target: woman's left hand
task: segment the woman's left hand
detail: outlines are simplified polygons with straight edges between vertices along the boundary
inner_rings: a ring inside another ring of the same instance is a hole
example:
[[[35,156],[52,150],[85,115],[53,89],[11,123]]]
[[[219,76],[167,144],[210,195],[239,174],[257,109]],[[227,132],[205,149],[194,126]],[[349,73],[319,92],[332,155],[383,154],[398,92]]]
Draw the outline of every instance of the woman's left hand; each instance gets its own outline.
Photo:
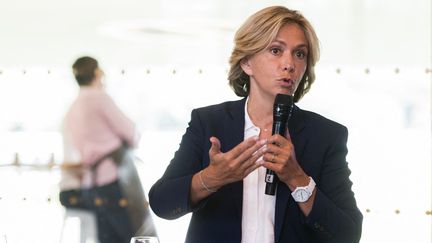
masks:
[[[262,165],[266,168],[274,171],[277,175],[280,181],[284,182],[291,190],[295,189],[299,185],[308,184],[309,178],[300,166],[296,158],[295,153],[294,146],[289,136],[286,138],[277,134],[275,134],[268,138],[267,152],[263,156],[264,161]]]

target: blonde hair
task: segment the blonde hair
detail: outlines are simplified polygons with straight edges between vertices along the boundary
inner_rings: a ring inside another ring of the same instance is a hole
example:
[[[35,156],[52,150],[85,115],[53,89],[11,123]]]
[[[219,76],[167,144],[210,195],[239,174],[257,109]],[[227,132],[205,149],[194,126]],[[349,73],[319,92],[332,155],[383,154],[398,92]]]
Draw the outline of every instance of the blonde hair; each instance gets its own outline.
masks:
[[[308,48],[307,65],[305,73],[296,90],[294,96],[294,102],[299,101],[309,90],[315,79],[315,74],[314,67],[319,58],[319,42],[315,32],[312,26],[307,19],[302,16],[298,11],[292,10],[282,6],[271,6],[263,9],[250,16],[242,26],[236,32],[234,40],[235,45],[229,61],[230,67],[228,76],[229,84],[237,96],[244,97],[248,96],[250,88],[249,77],[242,69],[240,65],[242,61],[267,48],[276,37],[280,29],[285,25],[289,23],[295,23],[303,30],[307,40]]]

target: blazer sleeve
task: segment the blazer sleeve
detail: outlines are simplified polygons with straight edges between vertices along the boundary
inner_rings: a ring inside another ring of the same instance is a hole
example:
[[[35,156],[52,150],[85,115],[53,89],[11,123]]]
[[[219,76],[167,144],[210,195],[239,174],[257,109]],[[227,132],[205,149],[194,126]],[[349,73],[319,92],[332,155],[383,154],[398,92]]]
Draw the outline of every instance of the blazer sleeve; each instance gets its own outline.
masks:
[[[305,219],[305,223],[314,230],[321,239],[326,242],[339,242],[350,243],[359,242],[361,234],[363,217],[356,204],[354,194],[351,188],[353,184],[349,178],[350,172],[346,161],[347,147],[346,145],[348,134],[346,127],[342,127],[342,129],[335,129],[331,131],[333,135],[329,147],[325,153],[324,161],[322,165],[317,185],[315,201],[311,212]]]
[[[176,219],[192,211],[189,200],[190,196],[190,188],[193,175],[197,172],[202,169],[202,161],[205,153],[204,148],[205,144],[209,143],[205,138],[204,130],[198,110],[193,110],[191,114],[191,119],[185,133],[182,138],[180,145],[162,177],[152,186],[149,192],[149,202],[151,207],[155,214],[164,219]]]

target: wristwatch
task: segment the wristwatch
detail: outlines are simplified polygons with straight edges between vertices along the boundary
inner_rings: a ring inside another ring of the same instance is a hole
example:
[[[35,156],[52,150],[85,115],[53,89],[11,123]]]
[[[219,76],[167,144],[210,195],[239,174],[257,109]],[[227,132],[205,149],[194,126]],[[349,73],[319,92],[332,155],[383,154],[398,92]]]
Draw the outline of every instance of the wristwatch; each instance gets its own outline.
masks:
[[[310,197],[311,196],[316,185],[316,184],[312,178],[313,177],[309,177],[310,179],[309,183],[307,186],[301,187],[297,187],[291,194],[295,201],[298,202],[306,202]]]

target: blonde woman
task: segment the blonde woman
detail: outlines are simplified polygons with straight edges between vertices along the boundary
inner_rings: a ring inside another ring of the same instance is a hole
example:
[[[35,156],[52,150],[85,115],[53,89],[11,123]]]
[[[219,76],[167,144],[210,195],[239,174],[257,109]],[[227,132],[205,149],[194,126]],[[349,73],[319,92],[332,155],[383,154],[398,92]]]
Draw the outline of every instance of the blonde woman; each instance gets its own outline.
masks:
[[[191,212],[192,216],[185,242],[225,242],[262,243],[285,242],[295,243],[338,242],[344,243],[359,242],[363,216],[357,208],[349,177],[350,173],[346,160],[347,128],[320,115],[294,107],[290,119],[288,136],[272,135],[273,105],[277,94],[292,95],[296,103],[308,92],[315,79],[314,67],[319,57],[318,39],[310,23],[298,12],[279,6],[273,6],[259,11],[248,18],[235,34],[235,46],[230,59],[229,82],[235,93],[243,99],[193,110],[190,122],[179,148],[164,174],[153,186],[149,194],[151,208],[158,216],[168,219],[174,219]],[[266,169],[274,170],[280,180],[275,196],[264,194]],[[301,197],[299,191],[308,192]]]

